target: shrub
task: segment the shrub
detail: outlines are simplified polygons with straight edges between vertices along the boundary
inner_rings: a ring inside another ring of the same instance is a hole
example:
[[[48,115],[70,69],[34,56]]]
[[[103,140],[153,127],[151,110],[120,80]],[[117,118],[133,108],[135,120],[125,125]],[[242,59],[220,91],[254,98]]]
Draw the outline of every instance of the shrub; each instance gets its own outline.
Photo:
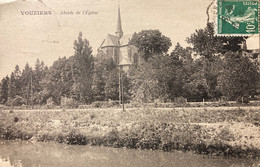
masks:
[[[80,105],[79,104],[78,109],[88,109],[92,108],[92,105]]]
[[[18,117],[14,117],[14,122],[18,122],[19,120],[19,118]]]
[[[95,108],[100,108],[115,107],[119,107],[120,105],[119,106],[119,101],[114,101],[111,100],[107,101],[96,101],[92,103],[92,107]]]
[[[8,106],[23,106],[21,105],[25,104],[25,100],[20,96],[15,96],[15,98],[13,99],[8,100],[7,105]]]
[[[102,105],[102,101],[96,101],[92,103],[92,107],[96,108],[100,108]]]
[[[187,102],[187,98],[185,98],[181,96],[182,97],[178,97],[174,98],[174,102],[178,104],[186,104]]]
[[[90,115],[91,120],[97,117],[96,116],[94,113]]]
[[[241,96],[237,98],[236,102],[239,103],[247,103],[245,104],[249,103],[249,98],[250,97],[246,96],[241,97]]]
[[[120,106],[119,101],[113,101],[111,100],[107,102],[107,107],[119,107]]]
[[[74,132],[69,133],[66,137],[65,140],[67,144],[76,145],[74,144],[81,145],[86,145],[87,143],[86,136],[85,136],[82,134]]]
[[[61,100],[61,107],[64,108],[78,108],[79,106],[79,102],[72,98],[62,97]]]

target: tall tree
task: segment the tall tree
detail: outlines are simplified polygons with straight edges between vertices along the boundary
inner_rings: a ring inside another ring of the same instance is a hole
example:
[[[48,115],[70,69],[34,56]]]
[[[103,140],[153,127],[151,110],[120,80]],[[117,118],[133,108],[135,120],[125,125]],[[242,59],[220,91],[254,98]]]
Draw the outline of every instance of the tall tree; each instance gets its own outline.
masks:
[[[180,61],[188,61],[189,64],[191,60],[192,61],[191,53],[190,52],[189,48],[185,48],[180,45],[180,43],[177,43],[174,49],[171,53],[170,56],[173,60]]]
[[[104,98],[105,94],[104,96],[105,90],[104,91],[105,86],[105,82],[102,76],[102,73],[98,71],[95,71],[93,77],[93,82],[92,86],[93,98],[94,101],[102,101],[106,98]]]
[[[10,78],[8,84],[8,101],[11,101],[13,98],[14,100],[14,98],[17,94],[16,85],[15,76],[13,72],[12,72],[10,76]]]
[[[214,55],[219,54],[224,54],[225,52],[232,51],[234,52],[239,50],[240,48],[240,43],[241,45],[243,41],[245,41],[247,37],[224,37],[216,36],[214,33],[214,27],[213,23],[208,23],[206,27],[203,29],[199,29],[194,32],[188,39],[187,37],[187,42],[193,46],[193,50],[198,53],[202,56],[210,60]]]
[[[157,55],[152,57],[145,62],[143,62],[136,67],[138,68],[133,68],[131,72],[130,70],[131,89],[132,99],[133,99],[140,102],[152,102],[156,99],[159,99],[163,101],[169,99],[169,85],[173,84],[170,80],[172,79],[173,74],[168,65],[170,60],[169,57]]]
[[[134,33],[133,37],[132,38],[129,43],[137,47],[139,53],[143,54],[144,61],[145,60],[146,60],[153,54],[157,54],[157,55],[165,53],[167,53],[172,44],[170,38],[167,37],[163,35],[162,34],[159,30],[142,30],[142,31],[138,33]]]
[[[16,91],[15,89],[15,95],[19,95],[20,97],[21,93],[21,71],[19,66],[17,65],[15,66],[14,75],[14,83]]]
[[[255,93],[257,85],[257,80],[259,76],[259,73],[255,64],[250,61],[248,57],[244,57],[241,53],[237,53],[229,52],[225,54],[223,71],[219,77],[219,86],[222,91],[223,95],[228,96],[231,100],[235,100],[241,97],[247,97],[252,94]]]
[[[72,84],[71,82],[73,81],[72,78],[70,71],[71,70],[70,65],[66,66],[68,64],[68,60],[64,57],[62,58],[60,58],[56,61],[53,64],[48,71],[40,84],[43,89],[40,93],[39,96],[41,99],[38,100],[44,103],[46,102],[48,98],[52,98],[52,99],[55,103],[59,105],[61,101],[61,97],[64,96],[68,96],[68,95],[70,91],[70,87]]]
[[[5,104],[7,102],[8,98],[8,86],[9,78],[7,75],[6,77],[2,79],[1,85],[0,96],[0,104]]]
[[[41,83],[45,76],[47,71],[45,70],[47,70],[45,65],[43,61],[41,61],[38,59],[37,58],[35,65],[35,69],[33,70],[32,85],[31,84],[34,95],[33,97],[34,99],[34,103],[37,104],[41,104],[43,99],[43,95],[42,93],[43,89]]]
[[[25,99],[27,106],[29,103],[29,101],[31,97],[31,86],[32,86],[31,82],[33,73],[32,71],[33,71],[31,67],[30,67],[28,63],[27,63],[23,71],[22,70],[21,81],[21,88],[22,86],[21,90],[22,94],[20,95]]]
[[[93,77],[94,65],[94,61],[92,53],[92,48],[90,45],[88,40],[82,38],[82,34],[80,31],[78,38],[78,40],[75,40],[74,44],[74,48],[75,52],[74,55],[73,74],[74,83],[72,91],[77,96],[75,96],[80,102],[85,103],[89,103],[93,100],[92,93],[92,85]]]
[[[110,72],[109,75],[107,82],[106,80],[105,89],[105,96],[106,100],[110,99],[111,100],[118,100],[119,92],[119,73],[118,69],[115,68],[115,69]]]
[[[197,53],[201,56],[202,56],[203,64],[202,62],[203,68],[204,77],[206,80],[206,87],[207,93],[209,98],[216,98],[220,95],[218,90],[217,89],[217,84],[218,84],[217,80],[219,73],[218,67],[220,61],[218,56],[230,51],[234,52],[238,51],[241,47],[242,42],[246,40],[246,37],[220,37],[215,35],[214,32],[214,27],[213,23],[208,23],[204,29],[199,29],[188,38],[187,37],[187,42],[191,44],[193,47],[193,51]]]

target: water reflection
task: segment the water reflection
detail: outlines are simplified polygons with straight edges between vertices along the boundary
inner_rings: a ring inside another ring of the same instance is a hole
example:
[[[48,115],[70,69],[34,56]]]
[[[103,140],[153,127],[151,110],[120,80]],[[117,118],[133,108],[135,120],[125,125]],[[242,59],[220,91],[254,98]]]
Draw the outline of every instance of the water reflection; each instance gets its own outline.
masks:
[[[128,149],[121,149],[101,147],[79,146],[74,146],[50,142],[52,143],[33,143],[26,141],[12,141],[0,140],[0,167],[72,167],[70,166],[79,167],[87,166],[114,167],[121,166],[125,167],[140,166],[149,167],[153,166],[158,167],[170,167],[174,166],[189,167],[252,167],[254,163],[253,161],[241,159],[229,159],[217,157],[218,158],[209,158],[204,156],[188,154],[179,152],[170,153],[157,151],[147,151]]]

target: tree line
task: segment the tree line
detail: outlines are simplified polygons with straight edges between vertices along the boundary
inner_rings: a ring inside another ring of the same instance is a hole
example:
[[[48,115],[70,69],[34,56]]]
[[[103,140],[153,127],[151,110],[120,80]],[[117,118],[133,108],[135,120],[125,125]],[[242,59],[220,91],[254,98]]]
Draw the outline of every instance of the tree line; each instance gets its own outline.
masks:
[[[159,30],[144,30],[133,35],[130,44],[137,47],[142,61],[131,66],[127,74],[123,71],[124,89],[124,95],[127,101],[148,102],[152,102],[158,99],[161,101],[171,101],[178,97],[184,97],[191,101],[202,101],[202,99],[217,100],[224,97],[229,100],[237,100],[243,97],[254,96],[257,92],[260,75],[257,63],[242,55],[240,44],[246,40],[246,37],[220,37],[214,36],[214,29],[213,24],[209,24],[203,29],[196,30],[186,41],[193,47],[182,47],[178,42],[172,52],[168,54],[168,51],[172,44],[170,39],[162,34]],[[68,58],[64,57],[54,62],[52,66],[48,68],[44,63],[37,59],[34,69],[27,64],[22,71],[17,64],[11,75],[3,78],[0,85],[0,103],[7,105],[45,105],[49,99],[57,105],[63,105],[64,100],[79,104],[89,104],[96,101],[119,100],[119,69],[117,64],[112,58],[106,57],[97,59],[92,53],[92,49],[88,40],[84,39],[82,33],[79,33],[78,39],[74,41],[74,55]],[[201,56],[196,60],[192,58],[192,53],[196,53]]]

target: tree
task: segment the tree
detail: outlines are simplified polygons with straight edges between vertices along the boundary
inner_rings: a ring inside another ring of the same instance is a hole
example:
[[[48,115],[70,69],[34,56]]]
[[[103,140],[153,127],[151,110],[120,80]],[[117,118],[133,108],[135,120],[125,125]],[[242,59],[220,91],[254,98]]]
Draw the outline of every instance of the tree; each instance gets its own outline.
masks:
[[[6,77],[2,79],[1,83],[0,98],[0,104],[5,104],[7,102],[8,98],[8,86],[9,78],[7,75]]]
[[[203,62],[201,59],[197,59],[199,60],[193,61],[188,65],[184,67],[184,70],[182,74],[184,75],[183,88],[183,94],[182,96],[187,98],[189,102],[190,101],[202,101],[202,99],[207,97],[207,92],[205,95],[206,85],[206,81],[204,75]]]
[[[232,100],[236,100],[239,98],[243,97],[247,97],[252,94],[255,93],[257,85],[257,80],[259,76],[259,73],[255,64],[250,61],[248,57],[244,57],[241,53],[227,52],[225,55],[223,69],[220,76],[219,77],[219,85],[220,89],[222,92],[222,94],[226,96]]]
[[[22,70],[21,81],[21,95],[25,100],[27,105],[29,104],[29,100],[31,97],[31,85],[32,87],[31,81],[33,73],[33,71],[31,67],[30,67],[28,63],[27,63],[23,71]]]
[[[98,71],[95,71],[94,75],[93,76],[93,82],[92,86],[93,98],[94,101],[102,101],[106,98],[104,98],[105,94],[105,89],[104,91],[105,86],[105,82],[102,76],[102,73]]]
[[[109,79],[110,74],[112,70],[113,70],[117,67],[116,62],[112,59],[114,58],[106,57],[101,57],[103,58],[99,58],[95,59],[94,68],[93,83],[92,82],[93,100],[96,101],[101,101],[105,100],[105,89],[106,83]]]
[[[138,33],[134,33],[133,37],[132,38],[129,43],[130,44],[135,46],[138,48],[138,52],[143,54],[145,60],[146,60],[153,54],[160,54],[167,53],[172,44],[170,39],[162,34],[159,30],[142,30],[142,31]]]
[[[218,81],[217,80],[219,74],[219,70],[221,63],[220,57],[218,56],[225,54],[225,53],[230,51],[235,52],[239,50],[240,50],[242,42],[246,40],[246,37],[224,37],[216,36],[214,33],[214,27],[213,23],[208,23],[206,27],[203,29],[196,30],[196,32],[191,35],[187,40],[188,43],[192,44],[193,48],[193,52],[194,51],[202,56],[203,64],[202,62],[203,68],[203,72],[202,70],[205,80],[206,78],[206,84],[204,87],[207,92],[208,98],[212,99],[217,98],[221,95],[219,91],[217,88]]]
[[[36,104],[42,104],[43,96],[42,91],[43,89],[41,83],[45,76],[47,71],[47,69],[43,61],[41,61],[38,59],[37,58],[35,65],[35,69],[33,71],[33,75],[31,79],[32,79],[32,83],[31,87],[32,86],[34,102]]]
[[[150,59],[145,62],[143,62],[136,67],[138,68],[133,68],[131,72],[130,70],[131,89],[132,99],[139,102],[152,102],[156,99],[161,99],[159,100],[164,101],[170,98],[169,95],[169,85],[172,84],[171,80],[174,75],[171,74],[173,74],[169,67],[170,67],[167,63],[169,64],[170,60],[169,57],[158,55],[151,57]]]
[[[116,68],[110,72],[109,75],[107,82],[106,80],[105,89],[105,97],[107,101],[109,99],[114,100],[118,100],[119,94],[119,72],[117,68]]]
[[[20,81],[21,77],[21,73],[20,68],[17,64],[15,67],[14,74],[14,79],[15,91],[15,95],[19,95],[20,97],[21,93],[21,79]]]
[[[12,72],[10,76],[10,78],[8,84],[8,101],[12,100],[17,94],[16,88],[16,84],[15,77],[14,73]]]
[[[170,56],[173,60],[178,61],[188,61],[189,64],[192,60],[191,54],[189,48],[184,48],[179,44],[181,43],[177,43],[174,49],[171,53]]]
[[[211,60],[214,55],[219,54],[223,54],[229,51],[230,51],[234,52],[239,50],[240,48],[240,43],[241,45],[243,41],[245,41],[247,37],[224,37],[216,36],[214,33],[214,27],[213,23],[208,23],[206,27],[207,28],[196,30],[188,39],[187,37],[187,42],[193,46],[193,50],[201,55],[207,59]]]
[[[90,45],[88,40],[84,39],[83,41],[82,37],[82,33],[80,31],[78,39],[74,41],[74,51],[75,49],[74,57],[73,72],[73,77],[72,75],[74,82],[73,86],[72,91],[75,95],[76,100],[78,100],[83,103],[88,103],[92,102],[93,98],[92,90],[92,86],[94,70],[94,59],[92,53],[92,49]]]
[[[70,62],[68,61],[72,59],[71,57],[69,60],[64,57],[63,58],[59,58],[59,60],[55,61],[48,71],[47,73],[40,84],[43,89],[42,91],[38,93],[38,98],[37,98],[40,103],[46,103],[47,99],[51,97],[55,103],[59,105],[61,101],[61,97],[64,96],[69,96],[70,90],[73,83],[72,75],[72,71]]]
[[[14,76],[15,80],[19,80],[21,76],[21,74],[20,67],[17,65],[16,64],[14,72]]]

